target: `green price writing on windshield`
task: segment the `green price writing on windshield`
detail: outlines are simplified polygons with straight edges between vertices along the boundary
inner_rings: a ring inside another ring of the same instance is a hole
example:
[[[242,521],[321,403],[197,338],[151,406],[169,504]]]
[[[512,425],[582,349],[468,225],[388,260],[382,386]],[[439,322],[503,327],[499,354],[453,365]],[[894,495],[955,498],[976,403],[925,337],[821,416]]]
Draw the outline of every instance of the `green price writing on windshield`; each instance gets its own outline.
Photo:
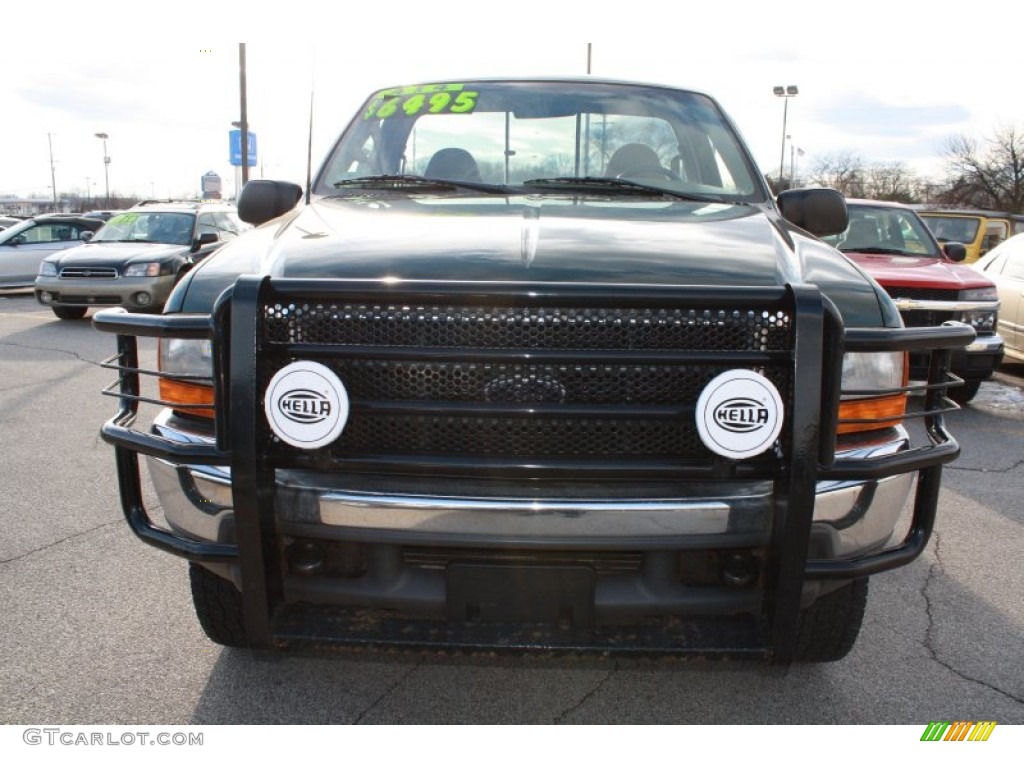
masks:
[[[376,94],[371,100],[364,114],[364,119],[385,119],[395,115],[404,116],[413,116],[429,113],[471,113],[475,107],[479,92],[463,90],[463,84],[434,84],[387,89]]]

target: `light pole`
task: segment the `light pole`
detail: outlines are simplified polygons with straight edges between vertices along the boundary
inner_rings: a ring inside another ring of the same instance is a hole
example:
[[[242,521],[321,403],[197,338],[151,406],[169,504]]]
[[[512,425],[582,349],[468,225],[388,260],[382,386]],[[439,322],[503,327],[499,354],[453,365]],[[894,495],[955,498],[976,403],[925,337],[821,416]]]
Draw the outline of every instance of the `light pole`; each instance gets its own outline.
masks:
[[[798,87],[794,85],[786,86],[773,86],[773,92],[776,96],[784,99],[784,109],[782,133],[782,143],[780,159],[779,186],[781,192],[784,172],[786,136],[786,132],[788,112],[788,100],[798,94]]]
[[[58,210],[57,189],[55,179],[55,169],[53,157],[52,140],[52,133],[48,133],[49,153],[50,157],[52,190],[53,194],[53,210],[56,214]]]
[[[109,137],[107,133],[103,132],[98,132],[93,135],[103,141],[103,157],[105,176],[105,195],[104,208],[109,207],[110,203],[109,176],[109,170],[110,158],[107,152],[107,146],[106,142]]]
[[[242,157],[241,170],[242,187],[246,184],[249,178],[248,169],[248,130],[247,107],[247,80],[246,57],[246,43],[239,43],[239,67],[240,89],[240,148]]]

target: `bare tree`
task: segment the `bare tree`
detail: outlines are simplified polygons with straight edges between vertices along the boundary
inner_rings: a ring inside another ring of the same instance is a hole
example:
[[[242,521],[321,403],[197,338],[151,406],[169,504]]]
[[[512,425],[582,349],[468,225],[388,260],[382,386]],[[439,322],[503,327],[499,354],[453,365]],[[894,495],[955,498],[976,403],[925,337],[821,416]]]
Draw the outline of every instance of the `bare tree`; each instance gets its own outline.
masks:
[[[865,169],[863,174],[865,191],[865,196],[873,199],[909,203],[917,202],[921,199],[923,191],[923,181],[902,162],[881,162],[872,164]]]
[[[861,157],[853,152],[845,151],[821,156],[815,159],[811,166],[808,176],[810,182],[815,185],[833,188],[845,195],[851,197],[862,197],[865,193],[864,183],[865,165]]]
[[[1002,127],[995,130],[992,137],[984,142],[962,134],[954,136],[947,140],[944,152],[950,181],[939,196],[944,203],[1020,213],[1024,211],[1024,134],[1019,127]]]

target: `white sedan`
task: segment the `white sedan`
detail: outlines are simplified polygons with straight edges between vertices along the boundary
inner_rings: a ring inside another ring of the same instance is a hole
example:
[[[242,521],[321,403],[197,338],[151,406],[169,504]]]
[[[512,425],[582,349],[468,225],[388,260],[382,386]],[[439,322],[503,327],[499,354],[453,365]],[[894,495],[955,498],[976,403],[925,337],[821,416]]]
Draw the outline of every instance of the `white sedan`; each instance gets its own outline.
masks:
[[[15,224],[0,232],[0,288],[33,287],[40,263],[47,255],[81,244],[105,223],[100,219],[72,215],[52,214],[38,216]]]
[[[1014,236],[1004,241],[970,266],[981,272],[994,282],[997,288],[1000,302],[997,331],[1005,339],[1005,357],[1024,362],[1024,233]]]

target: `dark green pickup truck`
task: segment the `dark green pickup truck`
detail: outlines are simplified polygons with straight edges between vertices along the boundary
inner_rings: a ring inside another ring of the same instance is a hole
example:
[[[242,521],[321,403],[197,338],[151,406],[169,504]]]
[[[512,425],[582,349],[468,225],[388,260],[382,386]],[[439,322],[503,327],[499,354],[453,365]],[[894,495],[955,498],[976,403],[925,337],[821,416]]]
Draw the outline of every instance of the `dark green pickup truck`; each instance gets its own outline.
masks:
[[[845,230],[846,203],[834,190],[792,190],[774,200],[738,133],[711,97],[670,87],[587,80],[482,80],[400,86],[373,93],[342,134],[307,190],[286,182],[250,181],[239,199],[239,216],[259,227],[227,244],[182,279],[159,317],[107,310],[95,315],[95,327],[118,334],[119,412],[101,431],[116,450],[124,512],[135,533],[149,543],[188,559],[196,611],[206,634],[221,644],[258,647],[316,646],[758,657],[780,662],[838,660],[853,646],[864,613],[869,575],[907,563],[922,551],[932,530],[942,468],[960,449],[943,427],[950,352],[974,339],[971,327],[905,329],[886,291],[819,237]],[[143,502],[140,456],[144,456],[167,522],[158,526]],[[139,366],[137,336],[159,336],[159,371]],[[909,350],[931,354],[928,380],[908,386]],[[153,424],[134,425],[139,401],[165,406]]]

